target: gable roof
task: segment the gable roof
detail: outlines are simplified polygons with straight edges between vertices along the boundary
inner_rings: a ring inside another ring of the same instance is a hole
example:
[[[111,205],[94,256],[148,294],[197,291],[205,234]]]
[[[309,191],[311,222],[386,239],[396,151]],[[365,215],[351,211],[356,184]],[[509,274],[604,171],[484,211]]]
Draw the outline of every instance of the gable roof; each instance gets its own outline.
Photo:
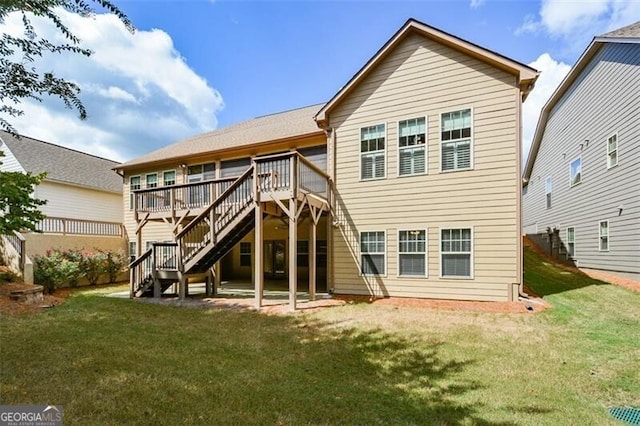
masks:
[[[341,101],[403,40],[412,33],[417,33],[430,39],[488,63],[498,68],[517,76],[524,100],[533,87],[539,74],[537,70],[500,54],[470,42],[411,18],[392,36],[364,66],[336,93],[332,99],[319,110],[314,118],[320,127],[327,122],[327,114]]]
[[[37,174],[47,171],[46,181],[65,183],[109,192],[122,193],[122,178],[112,170],[120,163],[50,143],[24,136],[19,139],[7,132],[0,130],[0,150],[2,150],[2,144],[6,145],[25,171]]]
[[[149,153],[120,165],[116,169],[125,169],[140,165],[171,160],[175,161],[189,156],[213,153],[226,150],[283,141],[293,138],[299,138],[323,134],[323,131],[318,128],[313,120],[313,115],[323,104],[319,104],[259,117],[245,121],[220,129],[191,137]]]
[[[632,24],[595,37],[560,84],[544,106],[541,111],[531,145],[524,171],[522,185],[526,186],[530,178],[532,171],[542,140],[549,114],[557,103],[571,86],[600,49],[607,43],[640,43],[640,21]]]

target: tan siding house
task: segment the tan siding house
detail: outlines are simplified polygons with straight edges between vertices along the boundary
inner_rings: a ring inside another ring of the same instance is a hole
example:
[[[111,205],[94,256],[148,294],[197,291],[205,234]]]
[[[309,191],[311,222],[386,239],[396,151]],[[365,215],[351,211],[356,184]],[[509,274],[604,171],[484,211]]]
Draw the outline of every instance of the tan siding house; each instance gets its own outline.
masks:
[[[520,125],[521,103],[532,88],[538,73],[529,67],[414,20],[409,20],[328,103],[256,119],[184,141],[123,165],[125,176],[125,224],[133,236],[142,219],[128,199],[130,178],[166,168],[181,168],[178,179],[197,162],[212,161],[218,179],[225,160],[242,154],[252,156],[251,168],[255,168],[254,183],[262,181],[260,175],[283,176],[282,170],[267,167],[262,155],[295,149],[305,158],[303,147],[313,146],[326,148],[326,161],[321,162],[329,192],[307,190],[318,185],[299,173],[289,198],[279,198],[259,184],[254,188],[255,218],[268,212],[242,240],[227,249],[212,272],[222,279],[253,279],[258,301],[267,269],[273,267],[273,241],[284,240],[287,262],[284,274],[289,280],[290,292],[296,289],[298,279],[315,288],[314,277],[326,276],[326,290],[344,294],[477,300],[514,300],[522,283],[520,228]],[[182,227],[197,228],[191,221],[164,219],[159,223],[148,223],[141,233],[159,241],[179,239]],[[239,264],[249,264],[247,250],[251,249],[251,276]],[[274,122],[282,134],[265,137]],[[311,246],[320,249],[326,258],[313,257]],[[292,162],[290,177],[295,174],[296,162]],[[313,219],[320,212],[317,230]],[[191,250],[185,242],[178,250]],[[214,217],[204,225],[208,232]],[[298,260],[306,266],[301,272]]]

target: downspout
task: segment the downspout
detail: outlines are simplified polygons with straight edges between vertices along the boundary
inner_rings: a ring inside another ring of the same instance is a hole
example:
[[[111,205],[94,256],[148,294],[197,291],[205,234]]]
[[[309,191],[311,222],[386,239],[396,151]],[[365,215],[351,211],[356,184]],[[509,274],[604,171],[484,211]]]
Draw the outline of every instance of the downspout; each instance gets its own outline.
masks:
[[[516,247],[517,255],[516,276],[518,280],[518,294],[516,298],[512,293],[509,298],[518,300],[524,293],[524,288],[523,265],[524,259],[522,233],[522,185],[521,181],[522,171],[522,97],[524,94],[519,86],[516,90],[516,105],[517,127],[516,160],[516,211],[517,215],[516,220],[516,231],[517,243]]]

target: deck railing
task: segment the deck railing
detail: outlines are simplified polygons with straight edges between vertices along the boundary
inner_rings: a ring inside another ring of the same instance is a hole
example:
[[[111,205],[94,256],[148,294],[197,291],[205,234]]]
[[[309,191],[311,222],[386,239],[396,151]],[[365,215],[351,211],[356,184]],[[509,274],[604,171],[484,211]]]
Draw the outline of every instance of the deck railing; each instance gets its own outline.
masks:
[[[134,205],[137,212],[146,212],[153,213],[158,212],[169,213],[173,216],[178,211],[191,210],[206,207],[229,187],[237,178],[226,178],[207,181],[140,190],[134,191],[135,197]]]
[[[12,233],[14,234],[4,235],[5,238],[11,245],[16,251],[19,257],[19,267],[22,272],[24,270],[26,251],[25,246],[26,242],[23,236],[17,232]]]
[[[177,243],[173,242],[162,242],[160,243],[153,243],[152,247],[153,251],[153,264],[155,269],[160,270],[178,270],[178,257]]]
[[[68,235],[80,235],[103,236],[115,236],[120,237],[124,235],[123,225],[121,223],[86,220],[55,217],[47,217],[36,225],[36,229],[41,232]]]
[[[153,269],[153,249],[150,247],[147,251],[129,265],[130,275],[131,293],[131,297],[134,297],[135,293],[142,288],[147,281],[152,279]]]

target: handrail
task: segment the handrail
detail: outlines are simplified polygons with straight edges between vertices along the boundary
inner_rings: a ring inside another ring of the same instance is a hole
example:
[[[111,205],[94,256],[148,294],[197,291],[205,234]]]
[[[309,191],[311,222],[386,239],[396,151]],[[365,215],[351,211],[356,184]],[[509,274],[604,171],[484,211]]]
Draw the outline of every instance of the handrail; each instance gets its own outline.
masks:
[[[135,268],[138,265],[148,257],[151,255],[152,251],[152,250],[150,247],[148,250],[139,257],[129,264],[129,269]]]
[[[12,235],[3,235],[7,240],[16,251],[18,253],[19,261],[19,268],[22,273],[24,272],[24,268],[26,255],[26,241],[24,237],[18,232],[14,231]]]
[[[151,188],[140,189],[132,191],[134,194],[138,194],[157,191],[168,190],[174,188],[176,189],[185,188],[198,184],[202,184],[221,183],[227,181],[234,181],[237,177],[232,177],[228,178],[219,178],[187,183],[162,186]]]
[[[323,170],[315,164],[298,152],[296,150],[296,152],[298,156],[298,160],[300,161],[317,173],[328,180],[330,180],[330,176]]]
[[[129,267],[130,269],[130,296],[133,298],[135,294],[140,288],[141,284],[143,284],[146,279],[152,275],[153,271],[153,267],[151,264],[151,257],[153,250],[150,248],[142,255],[137,259],[130,263]]]
[[[253,167],[250,167],[227,188],[223,193],[219,195],[213,203],[212,203],[196,217],[176,235],[176,240],[181,238],[190,230],[199,224],[204,218],[209,216],[212,210],[219,206],[226,197],[242,184],[245,179],[253,175]]]

